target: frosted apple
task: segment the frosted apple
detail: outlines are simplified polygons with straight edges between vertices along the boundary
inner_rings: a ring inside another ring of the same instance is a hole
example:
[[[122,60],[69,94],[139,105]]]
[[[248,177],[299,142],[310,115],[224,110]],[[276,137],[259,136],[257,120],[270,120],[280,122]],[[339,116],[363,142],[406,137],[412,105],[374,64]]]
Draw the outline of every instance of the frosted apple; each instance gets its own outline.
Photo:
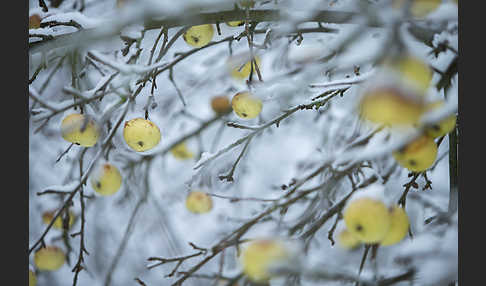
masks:
[[[442,1],[443,0],[412,0],[411,3],[410,8],[410,12],[413,17],[418,18],[420,19],[425,17],[429,14],[434,11],[441,5]],[[393,0],[392,5],[395,9],[399,9],[401,8],[406,4],[406,0]]]
[[[45,224],[49,224],[52,220],[55,214],[55,211],[47,211],[42,214],[42,220]],[[58,216],[53,225],[53,228],[59,229],[63,229],[63,220],[62,218],[63,214],[59,215],[61,216]],[[69,220],[68,221],[68,230],[73,224],[75,219],[75,215],[72,211],[68,211]]]
[[[393,206],[390,211],[391,221],[391,225],[389,230],[385,237],[380,241],[380,245],[387,246],[395,244],[399,242],[407,235],[409,227],[409,220],[407,215],[403,208],[397,206]]]
[[[252,67],[253,65],[253,71],[256,76],[256,68],[253,62],[251,60],[244,63],[240,63],[234,62],[229,63],[230,73],[231,71],[231,76],[236,79],[242,80],[248,78],[251,72]],[[255,55],[255,61],[258,66],[258,67],[261,72],[261,62],[259,57]]]
[[[193,26],[186,31],[183,35],[183,38],[185,42],[191,46],[198,48],[207,45],[212,39],[214,34],[214,30],[213,25],[209,24],[203,24],[205,25],[201,25]]]
[[[257,117],[260,113],[262,109],[262,101],[258,98],[255,97],[248,92],[241,92],[234,95],[232,99],[232,107],[237,116],[243,119],[252,119]]]
[[[186,207],[190,212],[198,214],[201,214],[209,212],[213,208],[213,204],[212,199],[210,196],[203,192],[199,191],[191,191],[186,198]]]
[[[40,270],[49,271],[53,271],[57,270],[62,267],[65,262],[65,255],[63,251],[59,247],[55,246],[47,246],[40,249],[35,252],[34,257],[34,263],[36,267]]]
[[[135,118],[125,122],[123,134],[125,141],[129,147],[138,152],[141,152],[149,150],[157,146],[161,138],[161,134],[159,129],[157,125],[150,121],[142,118]]]
[[[449,133],[454,130],[456,123],[456,115],[452,115],[435,124],[426,129],[426,133],[431,137],[436,138],[441,137],[448,134]],[[427,105],[427,110],[430,111],[437,109],[443,106],[446,103],[442,100],[438,100],[433,102],[432,102]]]
[[[243,21],[230,21],[225,23],[227,24],[227,25],[231,27],[235,27],[244,25],[245,22]]]
[[[425,135],[423,135],[413,141],[400,150],[393,152],[393,156],[398,163],[409,170],[415,172],[421,172],[427,170],[435,161],[437,157],[438,149],[436,144],[432,137]]]
[[[396,88],[390,87],[379,87],[367,91],[363,96],[359,104],[359,111],[361,118],[374,123],[383,124],[391,126],[406,125],[412,125],[417,123],[425,111],[425,105],[420,101],[406,96]]]
[[[391,218],[387,206],[382,201],[372,198],[364,197],[348,202],[348,203],[344,211],[343,216],[346,226],[350,233],[364,243],[376,243],[382,240],[388,232],[391,225]]]
[[[122,176],[120,172],[117,167],[112,164],[108,163],[104,163],[99,166],[93,170],[90,180],[92,188],[99,194],[105,196],[109,196],[115,194],[120,188],[122,184]]]
[[[87,115],[74,113],[66,116],[63,120],[61,124],[61,132],[62,136],[66,141],[80,145],[86,147],[90,147],[96,144],[100,136],[100,129],[98,124],[91,116]]]
[[[267,281],[272,278],[268,268],[277,262],[282,262],[286,260],[291,256],[287,248],[283,242],[276,240],[256,240],[251,242],[243,251],[241,255],[241,262],[243,266],[243,271],[248,278],[255,282],[259,283]]]
[[[194,157],[194,153],[190,151],[184,141],[171,149],[170,152],[176,159],[183,160],[190,159]]]
[[[360,245],[362,243],[359,239],[346,229],[343,229],[338,233],[337,238],[337,243],[341,248],[346,249],[353,249]]]
[[[432,79],[433,74],[432,70],[427,63],[420,59],[416,57],[409,55],[403,55],[395,60],[392,64],[392,68],[396,70],[402,79],[408,84],[412,85],[416,88],[422,92],[426,92],[429,87]]]
[[[29,269],[29,286],[35,286],[37,282],[36,276],[34,272],[33,271]]]

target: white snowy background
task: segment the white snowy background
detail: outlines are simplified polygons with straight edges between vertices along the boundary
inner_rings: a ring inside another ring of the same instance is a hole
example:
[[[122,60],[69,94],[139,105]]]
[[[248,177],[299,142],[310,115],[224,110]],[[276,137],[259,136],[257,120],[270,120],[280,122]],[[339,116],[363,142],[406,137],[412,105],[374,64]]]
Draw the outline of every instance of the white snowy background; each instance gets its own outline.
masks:
[[[148,257],[170,258],[196,253],[189,243],[209,249],[222,238],[271,206],[272,202],[246,200],[234,202],[224,198],[212,197],[214,206],[210,213],[199,215],[190,213],[185,207],[185,198],[188,192],[195,189],[226,197],[276,199],[285,194],[281,186],[305,177],[331,158],[370,158],[374,168],[364,168],[357,182],[374,174],[382,176],[394,162],[390,151],[394,140],[386,141],[387,131],[379,132],[363,149],[342,152],[344,147],[358,136],[365,136],[374,129],[359,120],[355,109],[363,86],[351,83],[343,96],[336,96],[318,110],[299,110],[283,120],[278,128],[273,125],[254,137],[235,170],[233,182],[221,181],[218,176],[227,174],[243,148],[241,144],[197,169],[198,158],[182,161],[176,159],[169,153],[153,156],[150,167],[148,196],[136,215],[125,247],[115,268],[110,270],[121,244],[134,209],[144,193],[145,166],[134,170],[133,176],[129,176],[128,161],[136,161],[145,155],[158,153],[214,116],[209,100],[216,95],[233,95],[248,88],[245,82],[231,78],[225,64],[229,56],[228,42],[201,50],[174,65],[173,77],[187,104],[183,106],[167,71],[158,76],[154,99],[156,107],[149,110],[149,119],[159,126],[162,136],[160,144],[152,150],[139,154],[130,150],[122,138],[122,127],[116,131],[108,160],[120,169],[124,178],[121,190],[111,197],[98,196],[88,183],[85,188],[86,202],[85,245],[90,254],[85,256],[85,270],[79,274],[78,285],[106,285],[107,274],[111,271],[111,285],[137,285],[136,277],[148,285],[171,285],[180,277],[164,277],[174,269],[175,262],[148,269]],[[288,36],[273,40],[267,49],[254,49],[261,59],[262,84],[254,74],[253,93],[264,101],[261,116],[251,120],[241,120],[232,112],[185,142],[198,157],[206,158],[252,132],[225,126],[228,121],[250,126],[265,124],[296,105],[312,103],[311,99],[323,92],[325,88],[310,88],[309,85],[356,78],[353,68],[358,65],[362,76],[374,70],[368,59],[394,48],[386,40],[393,31],[378,27],[364,29],[342,53],[326,62],[311,61],[332,53],[341,40],[362,24],[331,24],[323,23],[324,27],[337,29],[338,33],[305,33],[301,44],[289,43]],[[386,278],[403,273],[413,266],[417,271],[412,285],[444,285],[457,278],[457,214],[451,214],[449,223],[425,225],[425,220],[441,211],[447,213],[449,201],[448,136],[440,145],[437,165],[427,175],[432,184],[432,190],[421,191],[426,182],[421,175],[417,180],[419,188],[410,191],[406,206],[413,234],[396,245],[378,248],[376,270],[368,260],[361,275],[369,278],[374,274]],[[59,208],[64,200],[58,195],[36,195],[46,189],[70,190],[71,182],[79,180],[79,156],[84,148],[76,145],[56,163],[57,158],[71,145],[60,136],[60,124],[65,115],[75,112],[72,108],[53,116],[41,131],[35,132],[41,123],[35,117],[50,112],[37,104],[40,114],[30,116],[29,161],[29,248],[37,241],[47,226],[42,222],[41,213]],[[142,1],[122,9],[116,9],[115,1],[86,1],[83,13],[73,9],[73,4],[80,1],[64,0],[60,7],[43,12],[36,1],[30,1],[29,15],[37,13],[46,21],[68,22],[74,20],[86,29],[100,27],[113,20],[136,18],[148,11],[169,15],[177,15],[192,5],[212,11],[233,9],[233,1]],[[335,220],[334,215],[315,234],[306,252],[300,252],[301,263],[295,267],[357,274],[364,247],[349,252],[331,244],[327,236]],[[258,1],[254,9],[281,9],[290,15],[288,21],[280,23],[260,23],[257,28],[283,32],[292,27],[290,23],[318,10],[359,11],[358,1],[346,0],[289,0],[285,1]],[[42,70],[30,87],[40,92],[40,98],[56,107],[71,105],[73,98],[62,90],[71,87],[71,70],[68,59],[49,81],[46,87],[42,87],[56,67],[63,50],[52,50],[47,53],[47,68]],[[278,210],[250,229],[242,238],[275,237],[294,240],[302,247],[297,234],[288,236],[288,229],[296,224],[309,207],[310,199],[294,203],[283,217]],[[119,36],[78,48],[83,59],[87,52],[104,56],[120,66],[137,52],[136,44],[132,45],[127,55],[122,57],[121,51],[125,46]],[[441,52],[437,58],[430,54],[431,48],[414,39],[405,29],[408,23],[403,23],[399,33],[409,51],[443,72],[456,54],[450,51]],[[79,253],[79,236],[70,239],[70,263],[53,272],[37,272],[38,285],[72,285],[74,267]],[[114,124],[123,111],[125,104],[113,106],[120,98],[112,92],[92,105],[85,105],[85,112],[101,121],[107,118]],[[389,202],[397,202],[410,179],[407,170],[398,166],[385,185],[384,197]],[[451,31],[457,23],[457,6],[451,1],[444,1],[439,9],[427,17],[429,22],[447,22]],[[350,192],[352,185],[344,178],[331,195],[323,192],[316,218]],[[223,277],[234,277],[242,271],[234,246],[224,251]],[[126,86],[134,91],[140,75],[128,72],[116,77],[110,84],[110,89],[127,95]],[[141,43],[142,51],[135,65],[142,67],[148,62],[150,51],[160,29],[146,31]],[[151,87],[150,81],[137,97],[135,106],[129,109],[125,120],[143,116]],[[85,70],[82,90],[92,90],[104,77],[90,64]],[[180,53],[193,49],[179,37],[160,62],[169,63]],[[75,27],[56,26],[30,30],[30,34],[58,35],[77,31]],[[221,22],[221,36],[215,31],[213,42],[241,33],[245,27],[230,27]],[[197,270],[197,274],[213,275],[219,273],[219,255]],[[67,250],[59,230],[51,228],[44,241]],[[446,38],[450,46],[457,50],[457,34],[445,31],[434,36],[435,46]],[[354,285],[350,282],[307,279],[303,277],[299,285]],[[376,13],[386,22],[392,22],[399,12],[381,6]],[[248,52],[248,40],[244,38],[232,42],[233,55]],[[100,148],[99,143],[86,151],[83,162],[86,169]],[[457,106],[457,75],[448,92],[449,104]],[[183,285],[214,285],[214,279],[188,278]],[[44,58],[37,53],[30,55],[30,78]],[[319,185],[329,178],[328,173],[308,181],[300,189],[306,189]],[[444,97],[443,91],[438,92],[433,86],[441,77],[435,72],[427,97]],[[139,37],[140,22],[123,29],[124,36]],[[185,261],[177,271],[185,271],[204,258],[200,256]],[[80,216],[81,208],[77,194],[70,209]],[[284,278],[271,279],[271,285],[287,285]],[[78,232],[81,225],[79,217],[68,233]],[[261,45],[266,36],[255,33],[254,42]],[[98,64],[108,77],[114,69]],[[169,40],[179,27],[168,29]],[[305,23],[298,27],[317,27],[316,23]],[[341,68],[332,73],[327,72],[334,67]],[[408,281],[393,285],[411,285]],[[287,72],[300,68],[294,75]],[[28,260],[33,265],[33,253]],[[31,37],[30,43],[40,39]]]

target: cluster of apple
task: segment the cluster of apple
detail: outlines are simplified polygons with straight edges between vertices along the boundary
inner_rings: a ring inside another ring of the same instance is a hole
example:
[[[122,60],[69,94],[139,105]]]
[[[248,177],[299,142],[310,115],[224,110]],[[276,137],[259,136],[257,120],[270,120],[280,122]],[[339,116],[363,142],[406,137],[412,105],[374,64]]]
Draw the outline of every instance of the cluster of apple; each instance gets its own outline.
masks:
[[[373,123],[383,124],[392,127],[403,127],[411,129],[421,127],[420,122],[424,115],[445,105],[445,101],[441,99],[427,101],[425,96],[432,78],[432,71],[424,62],[410,55],[406,55],[386,64],[384,69],[397,77],[399,82],[386,83],[375,86],[365,91],[359,103],[359,111],[361,118]],[[435,162],[437,155],[437,146],[434,139],[446,135],[455,129],[456,116],[452,115],[435,124],[424,128],[423,134],[399,150],[393,152],[393,156],[400,165],[414,172],[421,172],[427,170]]]
[[[343,213],[343,218],[346,226],[339,232],[337,239],[340,246],[346,249],[354,249],[362,243],[369,244],[378,244],[381,246],[386,246],[393,245],[401,241],[407,234],[409,227],[409,219],[404,209],[398,205],[394,205],[389,207],[380,199],[369,197],[362,197],[348,201]]]

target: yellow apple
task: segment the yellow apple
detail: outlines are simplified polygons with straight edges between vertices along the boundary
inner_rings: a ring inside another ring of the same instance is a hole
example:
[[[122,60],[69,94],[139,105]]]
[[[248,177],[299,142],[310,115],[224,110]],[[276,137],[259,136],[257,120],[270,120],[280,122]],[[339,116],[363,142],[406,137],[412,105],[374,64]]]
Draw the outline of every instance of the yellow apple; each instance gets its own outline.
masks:
[[[49,224],[52,220],[55,214],[55,211],[47,211],[42,214],[42,219],[45,224]],[[53,225],[53,228],[59,229],[63,229],[63,220],[62,218],[63,214],[59,215],[61,216],[58,216]],[[72,211],[68,211],[69,220],[68,225],[68,230],[73,224],[75,219],[75,215]]]
[[[256,240],[251,242],[243,251],[241,255],[241,262],[243,266],[243,271],[250,280],[257,283],[265,282],[272,278],[268,268],[277,262],[282,262],[286,260],[291,256],[287,248],[281,241],[268,239],[269,240]]]
[[[142,118],[134,118],[134,119],[127,121],[124,126],[123,134],[125,141],[129,147],[138,152],[141,152],[149,150],[157,146],[161,138],[161,134],[159,129],[157,125],[150,121]]]
[[[257,117],[260,113],[262,109],[262,101],[258,98],[254,97],[253,95],[248,92],[239,92],[233,96],[232,101],[232,107],[237,116],[243,119],[252,119]]]
[[[120,189],[122,182],[122,176],[120,172],[117,167],[109,163],[104,163],[99,166],[93,170],[91,177],[91,185],[94,190],[99,194],[105,196],[109,196],[114,194]]]
[[[361,242],[358,238],[351,234],[347,229],[342,229],[344,230],[340,231],[337,237],[337,241],[339,246],[344,249],[353,249],[360,245],[362,243]]]
[[[62,267],[65,262],[65,255],[63,251],[59,247],[55,246],[48,246],[41,248],[35,252],[34,257],[34,262],[36,266],[39,270],[48,271],[52,271],[57,270]]]
[[[201,25],[193,26],[186,31],[183,35],[183,38],[185,42],[191,46],[198,48],[207,45],[212,39],[214,34],[214,30],[213,25],[209,24],[203,24],[205,25]]]
[[[188,210],[193,213],[200,214],[210,212],[213,206],[212,198],[210,196],[203,192],[199,191],[191,191],[186,198],[186,202],[185,203]]]
[[[214,112],[218,114],[224,114],[230,112],[232,108],[231,105],[231,104],[227,96],[214,96],[211,100],[211,107]]]
[[[343,216],[348,231],[356,238],[365,243],[376,243],[382,240],[388,232],[391,225],[391,218],[387,206],[381,201],[376,199],[365,197],[363,197],[350,201],[347,205],[344,211]]]
[[[388,232],[384,238],[380,241],[380,245],[387,246],[395,244],[399,242],[407,235],[409,228],[409,220],[407,215],[403,208],[398,206],[394,206],[390,211],[391,221],[391,226]]]
[[[443,0],[412,0],[411,3],[412,1],[410,8],[410,13],[416,18],[423,18],[435,10],[441,5],[442,1]],[[393,0],[392,5],[394,8],[399,9],[403,7],[407,0]]]
[[[177,159],[182,160],[189,159],[194,157],[194,154],[189,150],[184,142],[182,142],[174,147],[170,150],[171,154]]]
[[[38,14],[34,14],[29,17],[29,29],[35,29],[40,28],[41,18]]]
[[[241,80],[248,78],[250,74],[253,64],[253,71],[255,76],[256,74],[256,68],[254,65],[253,61],[249,60],[251,61],[249,61],[245,63],[232,62],[228,65],[230,69],[231,75],[232,77],[236,79]],[[255,60],[257,64],[260,71],[261,71],[261,67],[260,58],[257,56],[255,56]]]
[[[431,82],[433,73],[431,68],[425,62],[420,59],[410,55],[405,55],[400,57],[393,62],[392,66],[399,74],[403,80],[407,83],[412,85],[421,91],[425,93],[429,87]]]
[[[231,27],[235,27],[244,25],[245,21],[230,21],[225,23],[227,24],[227,25]]]
[[[37,282],[36,276],[34,272],[33,271],[29,269],[29,286],[35,286]]]
[[[431,137],[436,138],[446,135],[452,131],[454,130],[456,123],[456,115],[452,115],[426,129],[426,133]],[[429,111],[437,109],[443,106],[446,103],[442,100],[438,100],[438,101],[431,102],[431,103],[427,105],[427,110]]]
[[[409,170],[415,172],[421,172],[427,170],[435,161],[437,157],[438,148],[433,138],[426,135],[423,135],[413,141],[403,148],[395,152],[393,152],[393,156],[398,163]]]
[[[412,125],[417,123],[422,115],[425,111],[425,105],[420,100],[403,95],[403,93],[396,88],[392,87],[379,87],[367,91],[363,96],[359,103],[359,111],[361,118],[374,123],[396,126]]]
[[[86,147],[90,147],[96,144],[99,138],[100,134],[100,129],[98,124],[92,117],[88,115],[74,113],[76,114],[68,114],[63,120],[61,124],[61,132],[62,136],[66,141],[80,145]]]

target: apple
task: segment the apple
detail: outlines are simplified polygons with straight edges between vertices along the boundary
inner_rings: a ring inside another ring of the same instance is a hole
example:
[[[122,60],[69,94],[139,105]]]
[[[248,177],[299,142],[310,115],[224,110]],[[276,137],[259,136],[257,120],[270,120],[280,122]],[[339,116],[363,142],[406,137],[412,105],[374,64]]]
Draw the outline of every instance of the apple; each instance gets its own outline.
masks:
[[[29,17],[29,29],[36,29],[40,28],[41,18],[38,14],[34,14]]]
[[[391,126],[399,126],[412,125],[417,123],[425,111],[425,106],[423,102],[418,99],[405,95],[402,91],[395,87],[388,87],[384,86],[371,89],[365,92],[359,103],[359,113],[362,119],[367,120],[374,123],[383,124]]]
[[[438,123],[431,126],[426,130],[427,135],[431,137],[436,138],[446,135],[454,130],[454,129],[456,125],[456,115],[452,115],[448,117],[439,122]],[[439,100],[429,103],[427,106],[427,111],[438,109],[444,105],[445,104],[444,100]]]
[[[253,240],[243,251],[241,255],[241,262],[243,266],[243,272],[248,278],[254,282],[259,283],[265,282],[272,278],[272,276],[269,272],[269,268],[276,263],[285,261],[290,257],[290,253],[284,243],[280,241],[272,239]]]
[[[245,21],[241,21],[242,20],[238,21],[232,21],[226,22],[226,26],[227,25],[231,27],[235,27],[244,25]]]
[[[47,211],[42,214],[42,220],[45,224],[49,224],[52,220],[55,214],[55,211]],[[61,216],[58,216],[53,225],[53,228],[59,229],[63,229],[63,220],[62,218],[63,214],[59,215]],[[69,219],[68,226],[68,230],[73,225],[75,218],[75,216],[73,212],[69,210],[68,213]]]
[[[57,270],[63,266],[65,262],[65,255],[63,251],[59,247],[55,246],[48,246],[41,248],[35,252],[34,257],[34,263],[36,267],[40,270],[47,271],[52,271]]]
[[[411,1],[410,12],[414,18],[423,18],[427,16],[429,14],[434,11],[441,5],[442,1],[443,0],[413,0]],[[393,8],[398,9],[402,8],[404,4],[405,4],[407,0],[393,0],[392,5]]]
[[[61,131],[62,137],[67,141],[79,145],[86,147],[94,146],[97,142],[100,136],[100,129],[98,123],[89,115],[73,113],[66,116],[63,120],[61,124]]]
[[[397,151],[393,152],[393,156],[396,161],[402,166],[413,172],[421,172],[427,170],[435,161],[437,157],[438,148],[433,138],[426,135],[422,135],[407,145],[403,148]]]
[[[250,74],[252,66],[253,64],[253,71],[255,76],[256,74],[256,69],[252,60],[248,61],[245,63],[234,60],[230,60],[232,61],[228,62],[228,66],[230,69],[231,76],[236,79],[241,80],[248,78]],[[261,62],[259,57],[255,55],[255,60],[261,72]]]
[[[171,154],[177,159],[182,160],[190,159],[194,157],[194,155],[187,147],[184,141],[174,147],[170,150]]]
[[[34,272],[33,271],[29,269],[29,286],[35,286],[37,282],[36,276]]]
[[[337,238],[337,243],[341,248],[349,250],[358,247],[361,243],[361,241],[350,232],[346,229],[344,228],[338,233]]]
[[[380,241],[380,245],[387,246],[395,244],[399,242],[407,235],[409,228],[409,220],[407,215],[403,208],[397,206],[393,206],[390,211],[391,221],[391,225],[389,230],[385,237]]]
[[[405,82],[413,86],[421,92],[425,93],[428,89],[432,80],[433,72],[429,65],[422,60],[412,55],[407,54],[399,57],[392,62],[391,66],[400,76]]]
[[[138,152],[141,152],[149,150],[157,146],[161,138],[161,134],[159,129],[157,125],[150,121],[142,118],[135,118],[125,122],[123,134],[125,141],[129,147]]]
[[[363,197],[348,202],[344,211],[343,216],[347,230],[355,237],[361,241],[370,244],[379,242],[385,237],[389,230],[391,225],[391,218],[387,206],[380,200],[368,197]]]
[[[117,167],[109,163],[103,163],[94,169],[90,179],[92,188],[99,194],[103,196],[109,196],[115,194],[120,188],[122,184],[122,176],[120,172]]]
[[[202,24],[204,25],[199,25],[193,26],[186,31],[183,35],[183,38],[185,42],[191,46],[198,48],[202,47],[208,44],[212,39],[214,34],[214,30],[213,25],[209,24]]]
[[[197,214],[201,214],[205,213],[210,212],[213,207],[213,204],[211,196],[203,192],[199,191],[191,191],[186,198],[186,200],[185,204],[187,209],[191,212]]]
[[[260,113],[262,109],[262,101],[258,98],[254,97],[253,95],[248,92],[239,92],[233,96],[232,101],[232,107],[237,116],[243,119],[252,119],[257,117]]]
[[[227,96],[213,96],[211,100],[211,107],[213,111],[217,114],[224,114],[230,112],[232,108],[231,105],[231,104]]]

